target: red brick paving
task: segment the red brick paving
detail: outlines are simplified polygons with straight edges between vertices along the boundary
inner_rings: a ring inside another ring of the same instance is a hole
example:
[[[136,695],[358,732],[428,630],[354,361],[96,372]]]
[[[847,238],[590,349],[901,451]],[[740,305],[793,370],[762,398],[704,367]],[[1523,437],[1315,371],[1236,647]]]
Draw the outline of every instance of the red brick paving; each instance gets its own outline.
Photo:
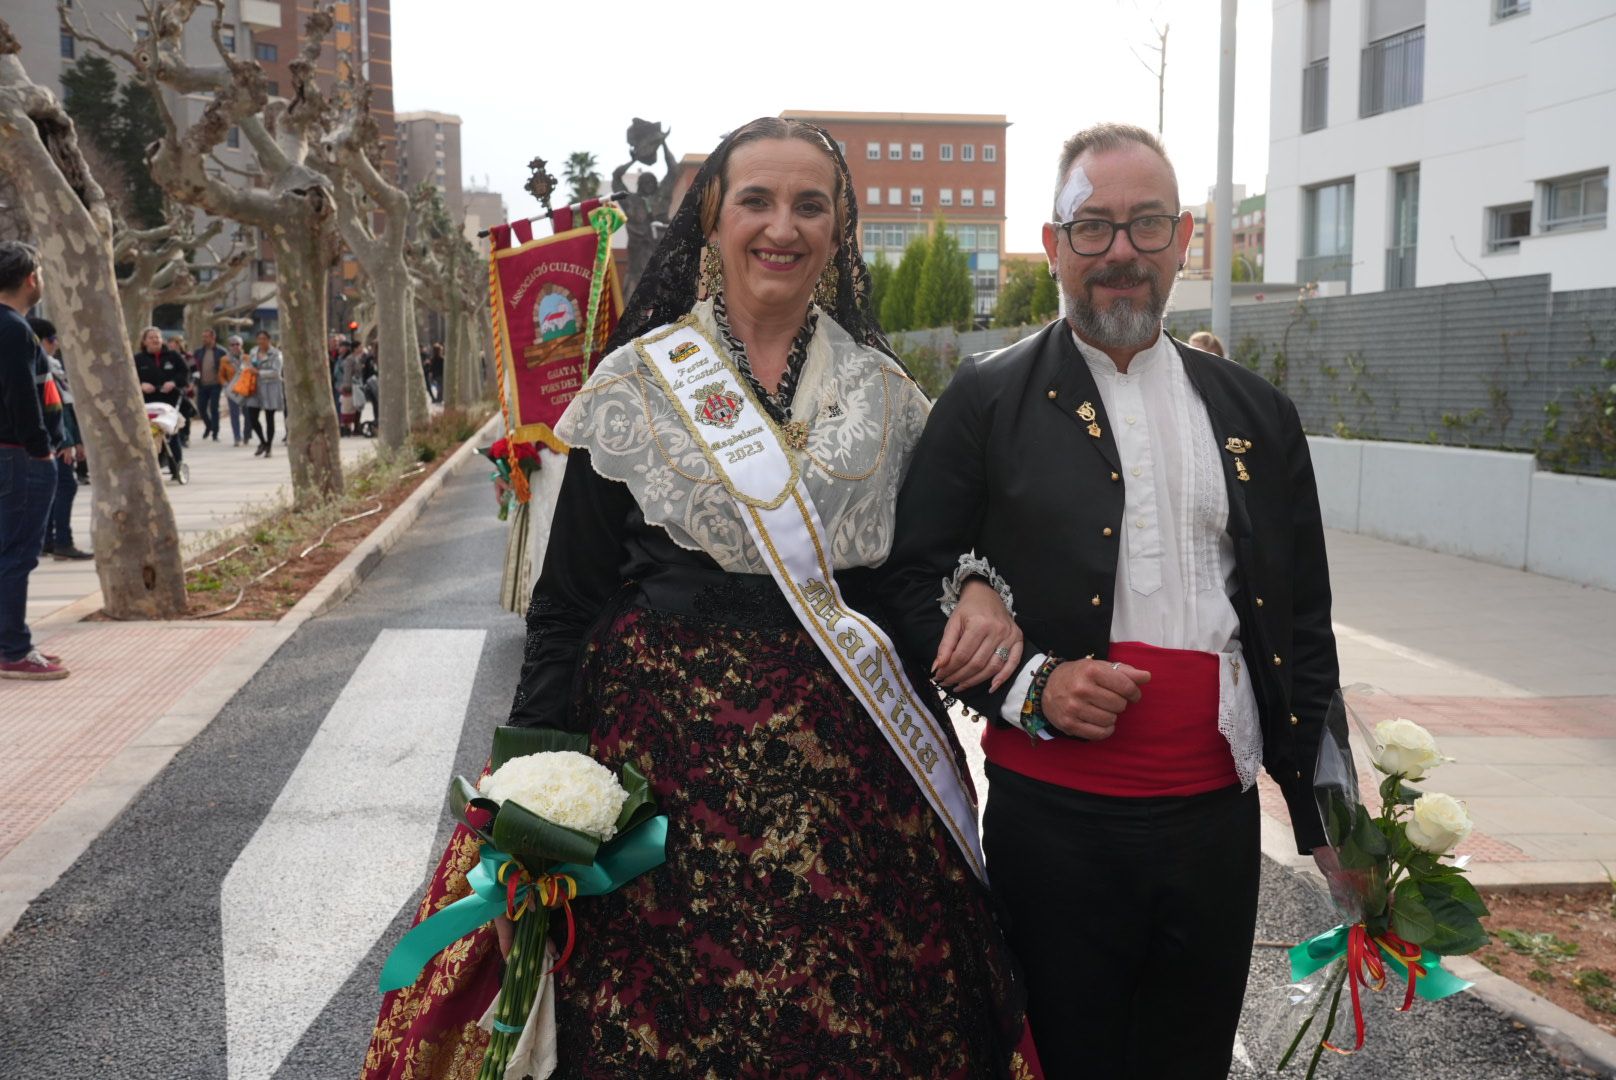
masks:
[[[183,698],[223,656],[246,639],[258,624],[238,622],[188,625],[166,624],[95,625],[61,632],[36,644],[61,655],[74,674],[57,682],[0,681],[0,858],[7,854],[134,738]]]

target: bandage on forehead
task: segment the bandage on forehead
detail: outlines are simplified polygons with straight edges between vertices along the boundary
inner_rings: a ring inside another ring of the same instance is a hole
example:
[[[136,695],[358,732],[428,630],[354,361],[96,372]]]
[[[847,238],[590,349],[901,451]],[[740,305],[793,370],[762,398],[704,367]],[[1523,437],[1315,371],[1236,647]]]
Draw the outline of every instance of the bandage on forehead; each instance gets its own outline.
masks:
[[[1058,221],[1071,221],[1093,193],[1093,188],[1081,166],[1074,163],[1071,168],[1066,181],[1062,187],[1056,201]]]

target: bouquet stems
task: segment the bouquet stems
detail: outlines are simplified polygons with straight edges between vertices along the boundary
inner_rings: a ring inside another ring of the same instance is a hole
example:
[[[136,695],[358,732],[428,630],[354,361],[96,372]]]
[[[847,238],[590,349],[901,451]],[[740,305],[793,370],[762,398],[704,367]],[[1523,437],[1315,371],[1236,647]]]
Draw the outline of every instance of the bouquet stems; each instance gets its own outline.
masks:
[[[545,960],[549,911],[544,906],[536,906],[514,923],[513,943],[507,957],[494,1028],[478,1074],[478,1080],[502,1080],[535,1000]]]

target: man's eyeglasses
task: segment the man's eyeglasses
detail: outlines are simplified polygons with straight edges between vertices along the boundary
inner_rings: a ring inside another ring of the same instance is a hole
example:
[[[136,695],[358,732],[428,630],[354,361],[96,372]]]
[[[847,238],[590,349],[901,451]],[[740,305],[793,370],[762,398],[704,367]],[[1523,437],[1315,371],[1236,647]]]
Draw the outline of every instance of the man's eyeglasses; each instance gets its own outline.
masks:
[[[1099,256],[1109,251],[1118,232],[1126,231],[1133,248],[1140,253],[1147,254],[1163,251],[1173,243],[1179,219],[1177,215],[1144,215],[1127,222],[1117,223],[1101,219],[1082,219],[1056,224],[1056,228],[1064,232],[1071,250],[1080,256]]]

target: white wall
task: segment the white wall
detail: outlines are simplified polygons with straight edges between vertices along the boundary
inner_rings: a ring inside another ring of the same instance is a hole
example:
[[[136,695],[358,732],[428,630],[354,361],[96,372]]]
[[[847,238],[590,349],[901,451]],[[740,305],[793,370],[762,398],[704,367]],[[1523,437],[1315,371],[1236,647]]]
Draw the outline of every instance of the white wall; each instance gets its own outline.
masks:
[[[1309,437],[1325,526],[1609,589],[1616,589],[1616,481],[1539,472],[1533,455],[1385,442]]]
[[[1365,0],[1332,0],[1328,125],[1320,131],[1301,135],[1301,74],[1304,64],[1305,8],[1304,0],[1274,0],[1271,88],[1271,140],[1266,245],[1268,277],[1290,279],[1301,250],[1302,190],[1306,186],[1351,177],[1355,180],[1353,292],[1383,289],[1392,210],[1390,170],[1418,163],[1422,171],[1416,283],[1432,285],[1488,278],[1550,273],[1554,290],[1616,287],[1615,238],[1609,228],[1529,237],[1517,252],[1486,253],[1486,207],[1534,200],[1540,180],[1599,168],[1616,169],[1616,64],[1616,0],[1541,2],[1527,14],[1494,23],[1491,0],[1427,0],[1423,104],[1362,119],[1358,117],[1359,66],[1365,27]]]

